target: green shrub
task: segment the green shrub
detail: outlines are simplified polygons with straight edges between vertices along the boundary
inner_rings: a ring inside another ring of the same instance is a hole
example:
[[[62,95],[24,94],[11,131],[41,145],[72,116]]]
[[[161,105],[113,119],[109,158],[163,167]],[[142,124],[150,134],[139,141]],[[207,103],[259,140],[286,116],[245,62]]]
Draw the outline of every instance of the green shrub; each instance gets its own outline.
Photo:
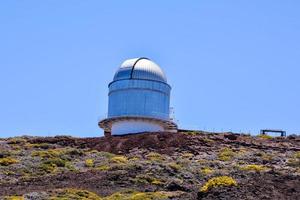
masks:
[[[213,140],[208,138],[204,138],[203,141],[207,143],[213,143],[215,141]]]
[[[72,156],[83,156],[84,154],[83,150],[73,149],[71,149],[67,151],[67,155],[68,154]]]
[[[247,165],[239,168],[242,170],[249,171],[254,171],[258,172],[268,170],[268,168],[262,165],[250,164],[252,165]]]
[[[17,174],[13,171],[9,170],[6,171],[2,171],[2,173],[8,176]]]
[[[194,157],[194,154],[190,153],[184,153],[183,155],[182,153],[182,158],[187,159]]]
[[[185,135],[189,135],[194,136],[199,135],[204,133],[197,131],[189,131],[187,132],[181,132]]]
[[[65,167],[70,171],[74,172],[78,172],[80,170],[78,170],[74,167],[75,166],[70,163],[71,162],[66,162],[66,163]]]
[[[211,168],[207,167],[203,167],[205,168],[201,169],[201,173],[205,175],[206,175],[210,174],[214,172]]]
[[[163,185],[164,184],[161,180],[157,179],[154,179],[151,183],[151,184],[156,185]]]
[[[127,157],[123,156],[115,156],[111,158],[110,161],[116,163],[120,164],[124,164],[128,162],[128,161]]]
[[[104,157],[108,159],[110,159],[116,156],[117,155],[107,152],[99,152],[99,155]]]
[[[34,151],[30,154],[34,157],[49,158],[56,158],[64,154],[65,154],[65,149],[49,149],[51,150],[39,151]]]
[[[102,166],[98,166],[97,169],[101,171],[106,171],[110,170],[110,167],[107,165],[100,165]]]
[[[46,149],[44,150],[51,148],[51,145],[47,143],[28,143],[24,146],[27,148],[33,148],[42,149]]]
[[[215,177],[211,179],[210,179],[200,188],[200,192],[206,192],[213,188],[227,186],[237,186],[237,182],[231,177],[227,176],[218,176],[220,177]]]
[[[8,157],[6,158],[0,158],[0,165],[3,166],[7,166],[18,163],[19,161],[13,158]]]
[[[53,158],[49,159],[43,162],[46,164],[54,164],[58,167],[65,167],[67,162],[65,160],[58,158]]]
[[[66,189],[58,192],[59,193],[50,199],[53,200],[103,200],[97,194],[90,192],[86,190],[70,189]]]
[[[3,200],[24,200],[24,197],[22,196],[7,196],[3,198],[5,199]]]
[[[152,161],[162,161],[163,160],[163,156],[161,154],[154,152],[150,152],[150,153],[146,155],[146,158]]]
[[[89,159],[85,160],[85,166],[87,167],[91,167],[89,168],[94,167],[94,160],[92,159]]]
[[[221,150],[218,155],[219,160],[224,161],[228,161],[232,159],[236,154],[237,153],[235,153],[229,148],[225,148]]]
[[[42,163],[39,168],[44,172],[49,173],[53,173],[57,171],[57,166],[55,164],[51,163]]]
[[[2,150],[0,150],[0,158],[4,158],[8,157],[12,155],[10,151]]]
[[[102,200],[159,200],[168,199],[169,195],[170,196],[168,192],[141,192],[129,191],[127,192],[119,192],[115,193],[110,196],[102,198],[104,199]]]
[[[300,169],[300,152],[297,152],[288,160],[287,165],[293,167],[299,167]]]
[[[178,171],[182,168],[182,166],[176,163],[169,163],[168,166],[173,169],[173,170]]]
[[[263,134],[262,134],[258,136],[259,138],[266,139],[272,139],[273,137],[269,135]]]
[[[261,157],[263,161],[268,162],[273,160],[274,156],[272,154],[266,153],[262,153]]]
[[[147,174],[143,174],[137,175],[135,179],[133,180],[136,182],[142,184],[148,184],[161,185],[165,182],[153,176],[153,174],[149,173]]]
[[[8,140],[8,144],[16,145],[17,144],[24,144],[28,141],[26,139],[19,137],[14,137],[16,138],[11,138]]]

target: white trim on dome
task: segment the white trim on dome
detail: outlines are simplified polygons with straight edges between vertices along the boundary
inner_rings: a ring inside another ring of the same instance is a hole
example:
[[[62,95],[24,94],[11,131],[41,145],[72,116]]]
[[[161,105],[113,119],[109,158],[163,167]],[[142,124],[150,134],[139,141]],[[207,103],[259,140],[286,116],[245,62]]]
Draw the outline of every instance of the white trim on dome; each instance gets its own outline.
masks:
[[[155,63],[149,59],[147,58],[136,58],[132,59],[129,59],[123,62],[120,68],[116,72],[114,77],[114,81],[126,79],[142,79],[158,81],[162,82],[167,83],[167,79],[165,74],[161,68]]]

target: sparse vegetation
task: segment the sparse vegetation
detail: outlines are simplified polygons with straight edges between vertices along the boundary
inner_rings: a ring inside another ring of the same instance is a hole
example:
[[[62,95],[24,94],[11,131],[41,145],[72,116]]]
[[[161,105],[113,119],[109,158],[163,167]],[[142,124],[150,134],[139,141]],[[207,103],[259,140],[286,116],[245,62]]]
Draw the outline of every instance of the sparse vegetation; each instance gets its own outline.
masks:
[[[136,136],[113,137],[108,140],[96,138],[73,138],[69,137],[51,138],[19,138],[15,141],[11,139],[0,139],[0,181],[0,199],[8,198],[17,200],[41,198],[39,199],[65,200],[69,199],[82,200],[94,199],[99,200],[121,200],[190,199],[205,198],[219,199],[221,194],[231,198],[248,199],[257,198],[284,199],[287,195],[296,200],[296,192],[280,189],[291,187],[298,191],[300,168],[300,152],[294,152],[299,146],[299,139],[278,138],[271,140],[263,140],[257,137],[239,135],[238,140],[230,140],[221,134],[184,135],[180,134],[165,135],[160,133],[156,135],[140,134]],[[281,196],[273,196],[261,192],[267,189],[271,191],[279,181],[282,185],[276,194]],[[56,189],[62,179],[64,189]],[[247,187],[251,187],[251,191],[257,190],[255,194],[247,192]],[[239,189],[227,188],[239,185]],[[17,188],[24,187],[21,194]],[[8,194],[13,195],[25,195],[3,197]],[[40,193],[35,190],[38,184]],[[10,159],[14,159],[14,162],[6,162]],[[210,139],[209,144],[203,142]],[[237,191],[246,196],[240,196]],[[27,188],[30,193],[26,193]],[[248,182],[252,184],[247,186]],[[7,143],[12,140],[11,144]],[[110,151],[115,153],[104,152]]]
[[[68,199],[77,200],[102,200],[102,198],[96,194],[88,191],[86,190],[68,189],[64,190],[58,191],[58,193],[52,197],[51,196],[51,200],[70,200]]]

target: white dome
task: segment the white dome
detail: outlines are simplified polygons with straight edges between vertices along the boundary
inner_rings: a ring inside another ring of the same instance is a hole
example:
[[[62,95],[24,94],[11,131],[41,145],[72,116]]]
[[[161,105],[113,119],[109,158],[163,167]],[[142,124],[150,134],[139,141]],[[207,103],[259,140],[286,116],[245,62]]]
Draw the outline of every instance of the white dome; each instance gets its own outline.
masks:
[[[116,81],[126,79],[141,79],[157,81],[167,83],[167,79],[164,73],[160,67],[155,63],[147,58],[135,58],[133,59],[129,59],[124,62],[123,63],[116,73],[114,77],[114,81]]]

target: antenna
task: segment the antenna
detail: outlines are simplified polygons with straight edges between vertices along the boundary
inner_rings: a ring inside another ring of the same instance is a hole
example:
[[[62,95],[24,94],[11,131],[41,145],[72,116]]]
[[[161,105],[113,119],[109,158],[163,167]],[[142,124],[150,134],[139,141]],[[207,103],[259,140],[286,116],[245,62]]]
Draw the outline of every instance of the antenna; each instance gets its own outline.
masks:
[[[174,121],[176,119],[175,116],[175,108],[174,107],[170,107],[170,111],[169,109],[170,115],[170,120]]]

